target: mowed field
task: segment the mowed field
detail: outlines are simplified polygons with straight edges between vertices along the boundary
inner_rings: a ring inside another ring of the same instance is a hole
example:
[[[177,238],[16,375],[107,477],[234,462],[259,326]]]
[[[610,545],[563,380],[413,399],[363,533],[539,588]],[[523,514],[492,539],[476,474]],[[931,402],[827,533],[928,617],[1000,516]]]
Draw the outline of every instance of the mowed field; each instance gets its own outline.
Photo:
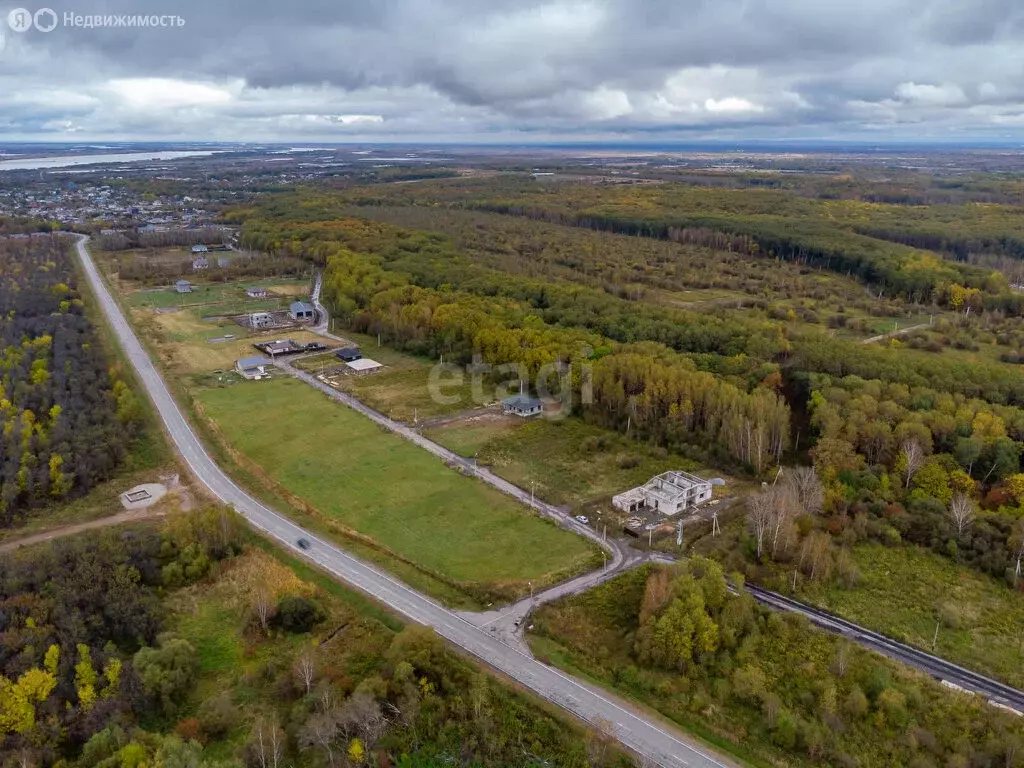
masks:
[[[452,470],[430,454],[381,429],[367,419],[292,378],[199,389],[196,394],[206,415],[213,420],[235,449],[259,465],[274,480],[342,524],[369,537],[398,556],[446,579],[463,585],[509,592],[531,580],[536,588],[572,575],[599,561],[595,547],[534,514],[501,493]]]

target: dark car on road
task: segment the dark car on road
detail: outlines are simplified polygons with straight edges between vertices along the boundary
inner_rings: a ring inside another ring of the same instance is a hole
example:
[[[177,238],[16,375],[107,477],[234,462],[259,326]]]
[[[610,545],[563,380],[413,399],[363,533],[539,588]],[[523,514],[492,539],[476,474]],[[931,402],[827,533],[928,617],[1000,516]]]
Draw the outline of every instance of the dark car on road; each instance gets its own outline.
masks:
[[[311,545],[309,541],[304,538],[299,538],[297,542],[298,547],[303,550],[308,550]]]

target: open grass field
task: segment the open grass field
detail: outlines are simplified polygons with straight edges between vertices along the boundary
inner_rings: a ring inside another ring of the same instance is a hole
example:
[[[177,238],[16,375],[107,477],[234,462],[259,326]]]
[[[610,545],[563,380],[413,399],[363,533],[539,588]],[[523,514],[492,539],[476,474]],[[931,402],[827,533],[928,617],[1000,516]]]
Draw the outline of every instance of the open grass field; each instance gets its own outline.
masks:
[[[488,466],[497,474],[527,489],[534,482],[537,495],[551,503],[577,505],[605,498],[645,482],[652,476],[671,469],[693,471],[701,469],[692,461],[573,418],[559,420],[538,418],[527,420],[488,415],[424,430],[427,436],[463,456],[477,456],[478,463]]]
[[[915,547],[887,547],[871,544],[856,547],[852,552],[862,578],[852,590],[833,587],[804,590],[801,597],[847,618],[929,651],[938,621],[940,625],[935,652],[945,658],[1001,679],[1019,688],[1024,688],[1024,596],[1011,590],[1003,583],[958,565],[944,557]]]
[[[283,379],[198,390],[196,399],[233,447],[260,466],[273,479],[336,521],[370,538],[400,557],[464,587],[515,595],[529,580],[537,587],[577,573],[595,562],[595,549],[581,539],[532,514],[504,495],[450,469],[427,453],[395,436],[381,431],[375,424],[295,380]]]

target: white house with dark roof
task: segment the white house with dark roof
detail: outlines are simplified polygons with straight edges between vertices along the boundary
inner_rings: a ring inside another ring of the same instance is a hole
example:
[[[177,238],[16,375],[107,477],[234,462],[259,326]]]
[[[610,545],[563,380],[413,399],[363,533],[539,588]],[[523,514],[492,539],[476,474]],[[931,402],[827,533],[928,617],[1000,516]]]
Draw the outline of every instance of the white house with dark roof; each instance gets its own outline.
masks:
[[[235,366],[235,371],[247,379],[259,379],[268,374],[266,368],[272,365],[271,361],[261,356],[254,356],[237,360]]]

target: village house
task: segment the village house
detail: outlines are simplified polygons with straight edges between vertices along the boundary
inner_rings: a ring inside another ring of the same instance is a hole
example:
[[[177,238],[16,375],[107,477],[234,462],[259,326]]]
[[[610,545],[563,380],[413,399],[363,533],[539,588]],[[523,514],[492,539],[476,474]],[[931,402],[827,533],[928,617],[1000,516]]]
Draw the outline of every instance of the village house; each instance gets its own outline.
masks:
[[[524,394],[519,394],[514,396],[507,398],[502,401],[502,412],[506,415],[515,415],[523,418],[527,418],[541,414],[543,410],[542,401]]]

